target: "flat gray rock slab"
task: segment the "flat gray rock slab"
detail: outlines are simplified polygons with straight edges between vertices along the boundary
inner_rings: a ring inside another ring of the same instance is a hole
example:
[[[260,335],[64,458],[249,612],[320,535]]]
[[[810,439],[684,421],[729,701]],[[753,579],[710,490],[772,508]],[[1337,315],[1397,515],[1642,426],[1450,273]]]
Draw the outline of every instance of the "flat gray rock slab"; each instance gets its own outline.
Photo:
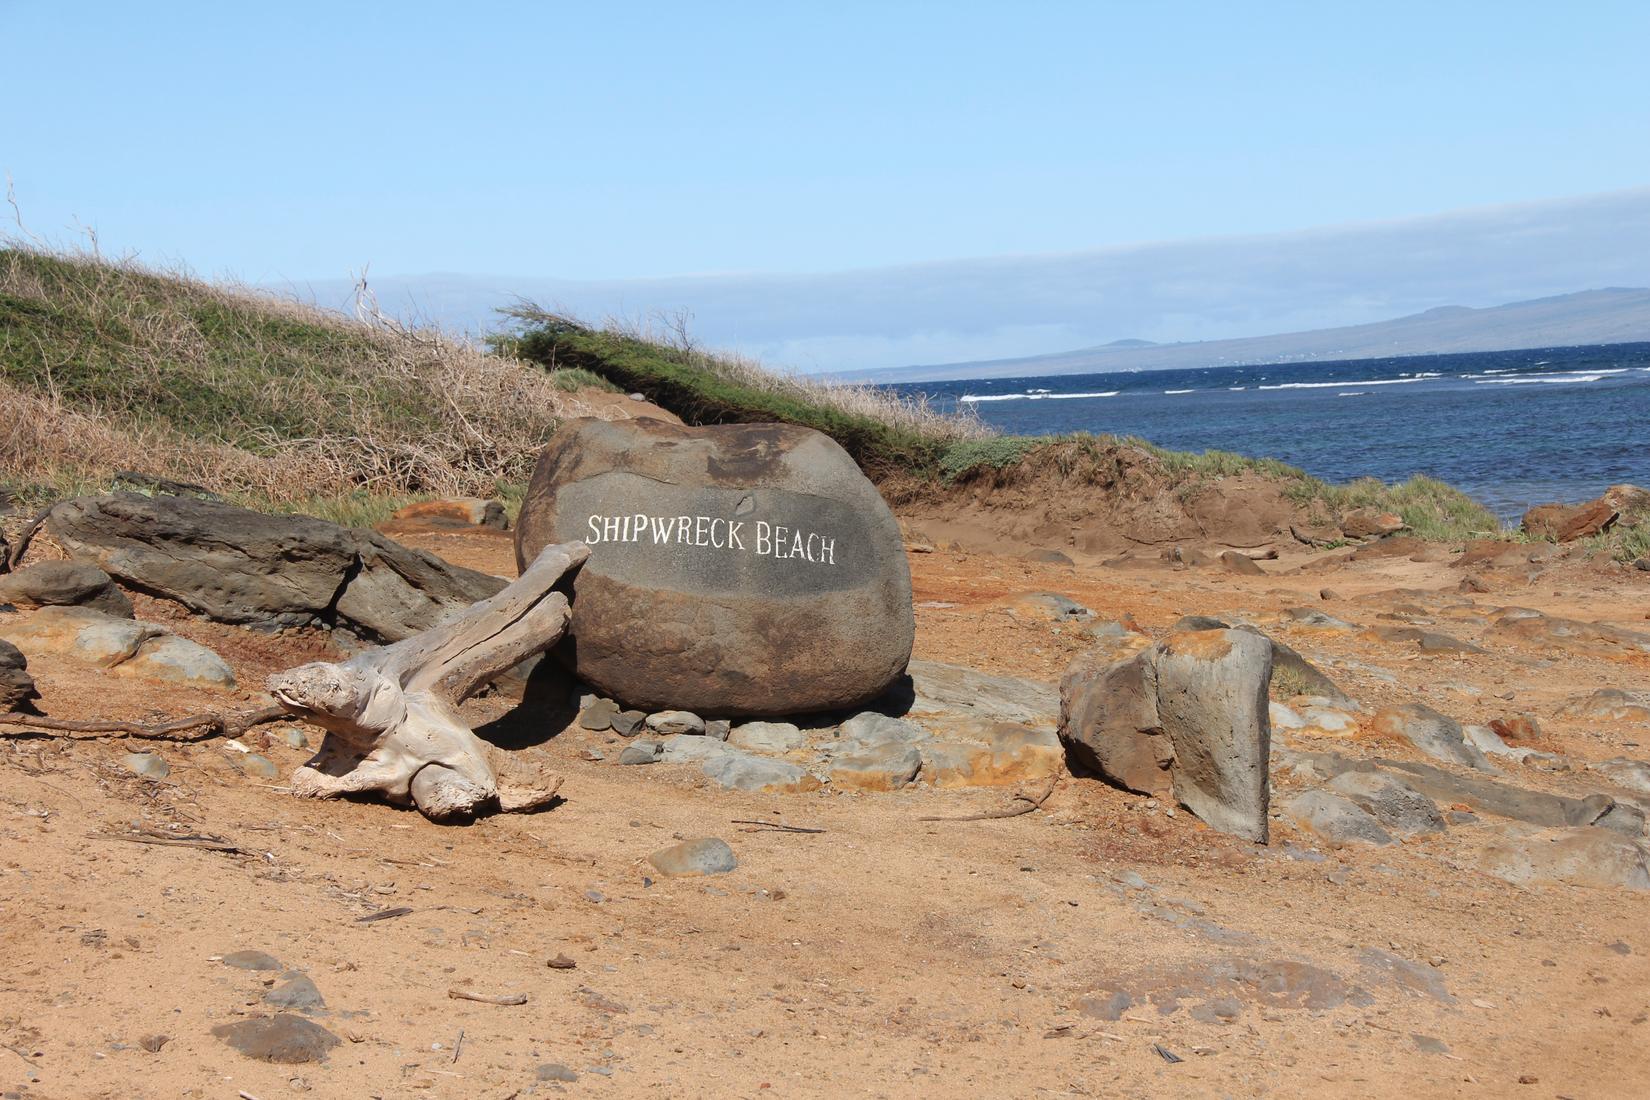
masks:
[[[741,724],[732,728],[726,739],[729,746],[747,751],[782,754],[801,748],[807,743],[807,735],[794,724],[782,722],[756,721]]]
[[[1519,885],[1553,882],[1599,887],[1613,887],[1641,891],[1650,890],[1650,845],[1598,828],[1535,830],[1507,827],[1502,838],[1486,847],[1475,860],[1478,866],[1492,875]]]
[[[1024,678],[994,675],[951,664],[913,660],[907,667],[915,697],[911,710],[916,717],[930,714],[974,717],[990,722],[1003,722],[1052,729],[1059,725],[1060,700],[1058,687]]]
[[[727,873],[737,868],[738,860],[730,846],[718,837],[689,840],[653,853],[648,860],[661,874],[675,876],[700,876]]]
[[[1396,843],[1375,817],[1345,797],[1324,790],[1312,790],[1299,794],[1285,805],[1284,813],[1287,818],[1323,841],[1337,848],[1355,843],[1382,846]]]
[[[661,753],[659,757],[660,762],[673,764],[699,762],[727,753],[729,749],[725,743],[699,735],[687,734],[678,734],[663,738]]]
[[[304,1064],[324,1061],[328,1053],[341,1041],[328,1030],[301,1016],[283,1012],[270,1017],[241,1020],[213,1027],[212,1032],[242,1054],[260,1061],[281,1064]]]
[[[750,755],[734,750],[725,750],[704,760],[700,770],[705,776],[724,788],[746,791],[792,792],[815,789],[821,784],[811,772],[796,764]]]

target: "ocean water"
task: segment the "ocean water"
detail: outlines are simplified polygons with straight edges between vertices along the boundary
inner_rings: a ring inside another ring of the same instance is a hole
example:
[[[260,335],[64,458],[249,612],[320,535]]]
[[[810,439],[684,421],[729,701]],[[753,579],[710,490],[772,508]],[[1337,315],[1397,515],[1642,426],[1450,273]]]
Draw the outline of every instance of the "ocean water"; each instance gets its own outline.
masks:
[[[1611,483],[1650,485],[1650,343],[1629,344],[1314,363],[915,383],[890,388],[927,394],[940,408],[970,407],[1007,434],[1048,434],[1080,431],[1139,436],[1167,448],[1198,451],[1215,449],[1279,459],[1335,483],[1369,475],[1393,482],[1421,473],[1452,483],[1509,520],[1534,503],[1591,499]]]

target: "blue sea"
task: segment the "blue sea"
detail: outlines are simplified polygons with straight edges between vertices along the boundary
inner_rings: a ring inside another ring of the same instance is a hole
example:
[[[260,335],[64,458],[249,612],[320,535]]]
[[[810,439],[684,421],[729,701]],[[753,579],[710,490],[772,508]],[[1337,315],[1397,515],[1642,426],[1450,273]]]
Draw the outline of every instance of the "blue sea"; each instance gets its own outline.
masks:
[[[1418,473],[1437,477],[1466,491],[1507,519],[1534,503],[1591,499],[1612,483],[1650,484],[1650,343],[1627,344],[1311,363],[914,383],[891,388],[927,394],[941,409],[971,408],[992,425],[1012,434],[1087,432],[1138,436],[1167,448],[1198,451],[1215,449],[1279,459],[1336,483],[1368,475],[1394,482]]]

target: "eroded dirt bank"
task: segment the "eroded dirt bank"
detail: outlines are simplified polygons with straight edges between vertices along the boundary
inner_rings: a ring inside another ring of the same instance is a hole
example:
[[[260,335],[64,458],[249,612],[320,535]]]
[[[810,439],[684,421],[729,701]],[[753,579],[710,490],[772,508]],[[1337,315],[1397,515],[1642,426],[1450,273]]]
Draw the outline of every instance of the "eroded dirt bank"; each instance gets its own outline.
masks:
[[[921,822],[1005,805],[1006,791],[754,795],[708,788],[693,766],[617,767],[615,735],[571,728],[542,746],[565,773],[564,802],[548,812],[447,828],[381,805],[300,802],[282,791],[282,777],[307,756],[279,725],[246,740],[279,766],[273,779],[244,774],[221,742],[179,746],[5,739],[0,750],[0,1092],[30,1098],[362,1096],[504,1097],[567,1094],[706,1096],[1640,1096],[1650,1090],[1644,1046],[1650,1002],[1650,893],[1555,884],[1515,886],[1475,869],[1471,826],[1385,848],[1331,849],[1277,819],[1269,847],[1246,844],[1092,779],[1064,779],[1040,812],[1001,821]],[[1650,723],[1558,717],[1564,702],[1599,688],[1644,688],[1650,657],[1502,636],[1488,611],[1506,605],[1650,630],[1650,576],[1582,564],[1472,566],[1377,556],[1294,572],[1323,554],[1262,563],[1271,576],[1232,576],[1215,569],[1069,567],[944,549],[912,554],[920,657],[1050,681],[1090,639],[1079,626],[1028,615],[1019,596],[1054,591],[1151,636],[1188,613],[1244,617],[1313,658],[1369,711],[1418,700],[1467,723],[1530,714],[1567,771],[1507,766],[1508,779],[1542,790],[1609,789],[1585,762],[1650,753]],[[313,1018],[343,1040],[323,1064],[278,1066],[243,1058],[212,1028],[273,1011],[265,994],[304,974],[327,1003]],[[224,706],[224,700],[44,659],[30,664],[53,715],[133,717]],[[328,650],[315,635],[270,636],[201,623],[139,596],[139,617],[162,620],[228,658],[243,686]],[[723,836],[741,861],[734,873],[707,879],[661,879],[645,858],[676,838]],[[398,536],[466,565],[510,572],[508,536],[460,532]],[[1367,731],[1340,737],[1277,733],[1278,749],[1422,758]],[[236,852],[109,840],[137,829],[223,838]],[[1485,651],[1425,650],[1389,631],[1419,622]],[[120,757],[150,747],[171,767],[160,783],[130,774]],[[266,951],[281,970],[235,970],[221,956]],[[1309,605],[1357,629],[1324,630],[1285,611]],[[519,1006],[453,999],[449,990],[526,996]],[[734,823],[741,818],[825,830],[799,835]],[[1275,768],[1279,799],[1303,781]],[[479,716],[507,709],[496,697],[470,703]]]

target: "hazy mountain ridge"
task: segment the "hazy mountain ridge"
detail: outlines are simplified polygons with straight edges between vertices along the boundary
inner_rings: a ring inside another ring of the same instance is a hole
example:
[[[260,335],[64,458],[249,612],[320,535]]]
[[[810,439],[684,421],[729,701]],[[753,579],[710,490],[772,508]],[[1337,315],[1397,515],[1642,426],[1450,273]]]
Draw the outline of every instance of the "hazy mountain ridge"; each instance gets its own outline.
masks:
[[[1143,346],[1124,342],[1036,356],[852,372],[838,377],[891,382],[1080,374],[1122,371],[1327,361],[1650,341],[1650,288],[1605,288],[1480,308],[1444,306],[1387,321],[1266,336]]]

